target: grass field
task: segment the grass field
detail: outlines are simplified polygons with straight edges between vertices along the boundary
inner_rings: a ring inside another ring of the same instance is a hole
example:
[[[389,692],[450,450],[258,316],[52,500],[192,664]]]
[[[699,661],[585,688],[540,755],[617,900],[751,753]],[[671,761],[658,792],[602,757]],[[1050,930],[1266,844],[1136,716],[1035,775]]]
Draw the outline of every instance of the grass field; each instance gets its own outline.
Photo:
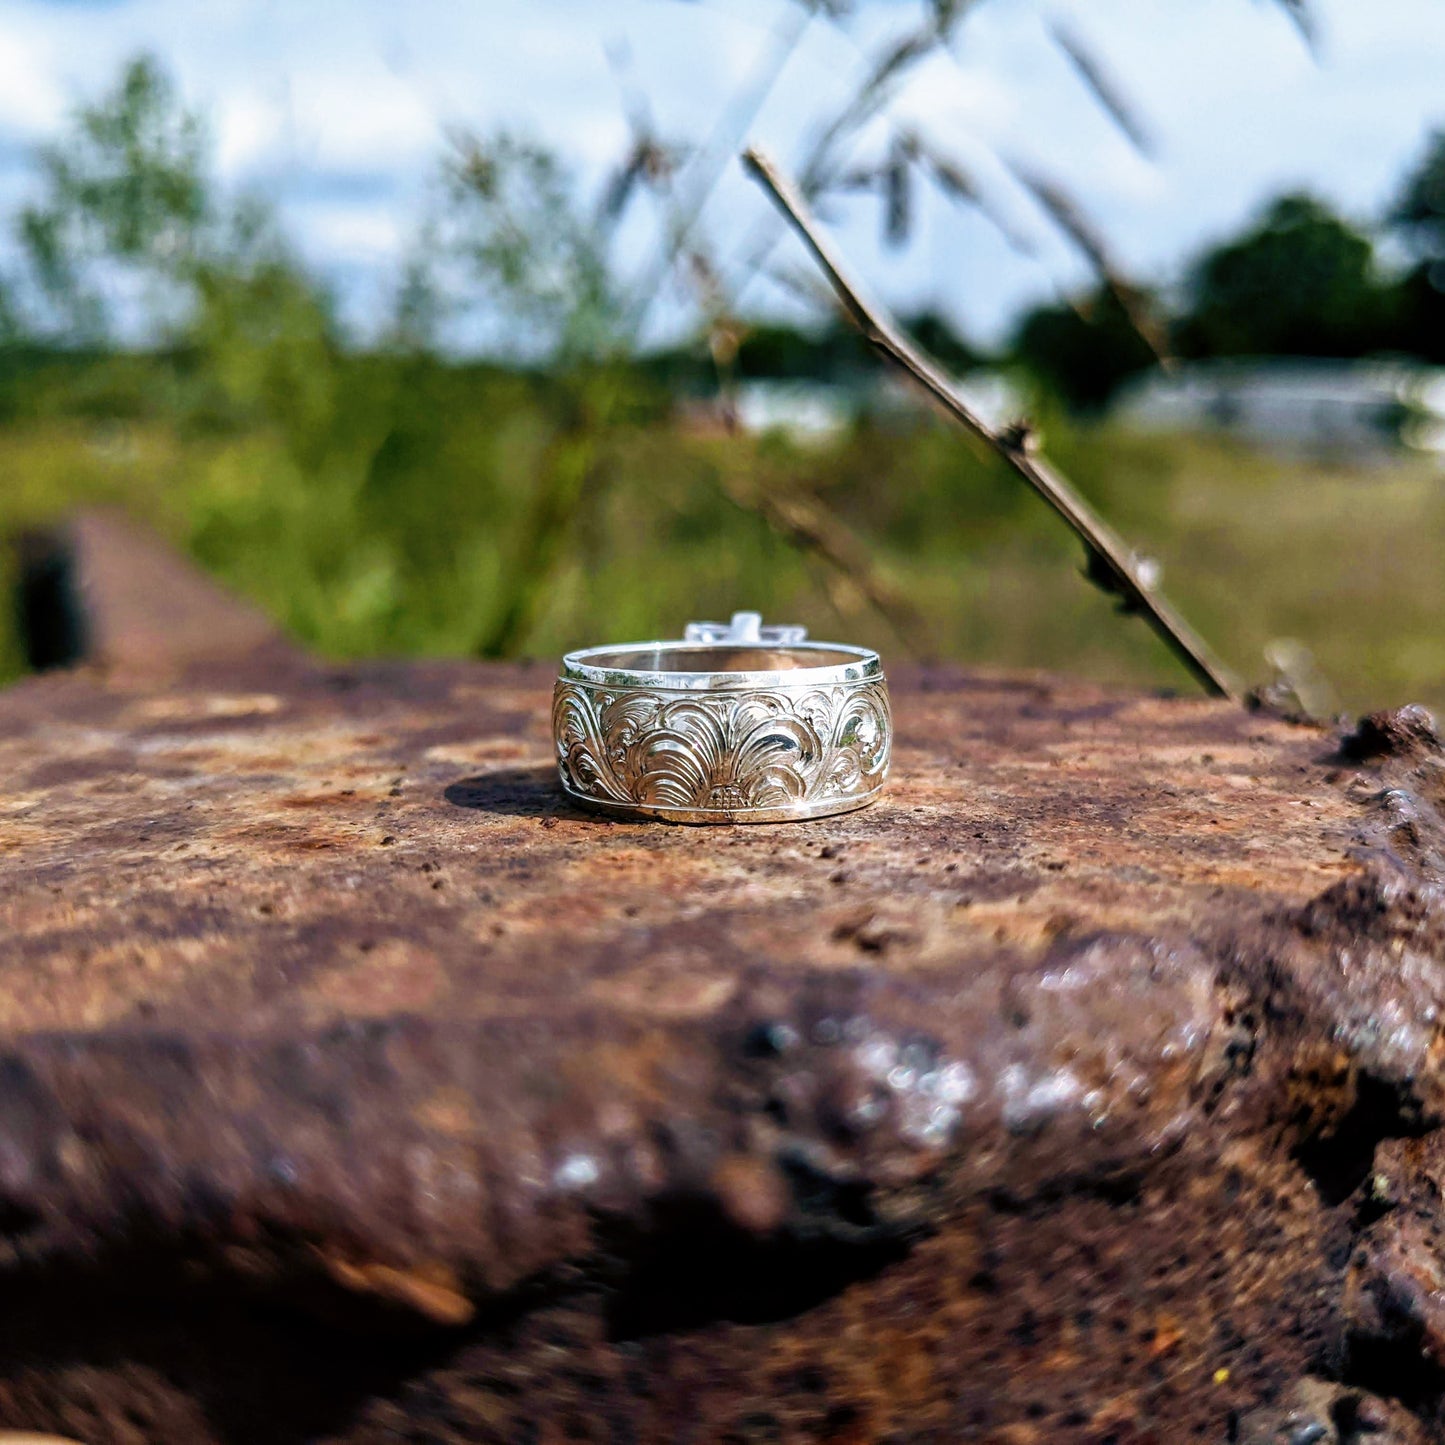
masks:
[[[515,378],[465,386],[441,372],[399,391],[383,387],[319,429],[185,423],[150,407],[28,406],[0,424],[0,536],[91,501],[118,503],[159,530],[326,655],[461,654],[500,650],[544,656],[597,640],[675,634],[685,620],[750,607],[901,656],[910,649],[988,666],[1053,668],[1188,691],[1193,685],[1137,620],[1121,616],[1078,575],[1079,549],[1044,508],[938,424],[863,429],[818,449],[781,440],[690,435],[647,408],[598,439]],[[1445,707],[1445,478],[1420,458],[1370,466],[1266,457],[1203,439],[1144,438],[1059,424],[1045,434],[1049,450],[1129,541],[1161,561],[1169,595],[1248,681],[1267,680],[1266,645],[1285,636],[1306,644],[1346,710],[1418,700]],[[856,569],[839,573],[787,534],[798,511],[843,520],[871,558],[880,583],[910,600],[923,621],[907,644],[863,597]],[[0,670],[13,677],[22,664],[10,625],[0,633]]]

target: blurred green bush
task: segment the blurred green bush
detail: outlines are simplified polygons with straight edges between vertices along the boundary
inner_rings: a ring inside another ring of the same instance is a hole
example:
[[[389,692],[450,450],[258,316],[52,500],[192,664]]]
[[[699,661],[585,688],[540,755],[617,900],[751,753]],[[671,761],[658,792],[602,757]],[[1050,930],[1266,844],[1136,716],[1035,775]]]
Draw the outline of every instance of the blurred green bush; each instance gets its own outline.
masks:
[[[56,517],[86,500],[120,503],[149,522],[327,656],[518,653],[545,656],[599,640],[675,635],[684,621],[748,606],[826,634],[874,643],[896,661],[907,649],[850,579],[792,540],[748,499],[817,498],[867,542],[876,571],[910,597],[926,621],[926,650],[990,665],[1061,668],[1121,681],[1192,688],[1137,620],[1122,618],[1078,574],[1078,549],[1044,509],[943,426],[923,418],[901,430],[868,423],[819,445],[680,427],[638,378],[591,380],[608,394],[624,388],[634,409],[577,449],[577,386],[469,367],[372,359],[332,361],[331,404],[291,421],[217,419],[169,368],[136,359],[52,362],[5,382],[0,445],[0,532]],[[1162,561],[1171,593],[1243,673],[1261,679],[1265,645],[1282,634],[1306,641],[1347,707],[1418,699],[1445,704],[1445,579],[1435,539],[1445,534],[1445,486],[1424,461],[1366,468],[1263,457],[1217,443],[1119,435],[1058,421],[1046,429],[1051,451],[1135,544]],[[537,538],[584,466],[606,479],[582,491],[539,567]],[[14,632],[0,631],[0,657],[11,676],[20,669]]]
[[[325,654],[547,655],[602,639],[675,635],[686,620],[746,607],[880,647],[1010,666],[1061,667],[1124,681],[1191,687],[1147,631],[1080,580],[1076,544],[1015,481],[924,412],[875,416],[809,442],[729,430],[724,410],[678,410],[678,369],[636,356],[637,303],[618,291],[604,260],[609,234],[546,154],[512,138],[459,142],[446,169],[446,204],[405,286],[387,336],[366,352],[345,346],[325,295],[255,198],[222,199],[206,176],[204,132],[151,61],[138,61],[43,159],[41,197],[23,219],[30,278],[0,291],[0,537],[96,501],[122,504],[260,605],[303,642]],[[1445,491],[1423,461],[1370,469],[1263,458],[1210,442],[1124,437],[1044,410],[1049,450],[1132,542],[1162,561],[1171,596],[1245,676],[1260,678],[1263,647],[1282,633],[1305,640],[1348,706],[1445,697],[1445,580],[1432,543],[1445,519]],[[436,343],[437,327],[459,306],[483,306],[524,353],[511,367],[448,361]],[[766,333],[712,353],[713,393],[786,341]],[[20,671],[21,651],[8,617],[0,629],[0,675]],[[146,348],[126,346],[127,309],[141,306]],[[923,624],[901,623],[878,598],[906,597]],[[834,338],[826,351],[852,373],[865,359]]]

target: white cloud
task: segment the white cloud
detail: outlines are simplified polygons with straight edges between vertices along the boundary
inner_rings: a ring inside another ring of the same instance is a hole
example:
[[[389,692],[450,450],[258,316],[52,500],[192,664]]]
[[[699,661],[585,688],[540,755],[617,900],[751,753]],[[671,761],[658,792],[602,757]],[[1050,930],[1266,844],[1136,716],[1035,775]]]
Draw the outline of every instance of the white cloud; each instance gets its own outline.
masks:
[[[319,205],[290,208],[290,217],[301,224],[305,237],[307,254],[315,262],[324,265],[329,262],[370,262],[393,263],[401,256],[409,236],[401,219],[385,211],[363,206]]]
[[[222,176],[231,181],[273,163],[286,146],[286,121],[284,105],[244,88],[226,96],[215,105],[211,120],[217,166]]]
[[[12,18],[0,21],[0,128],[29,140],[38,139],[52,131],[61,122],[66,110],[66,94],[56,75],[45,45]]]
[[[441,141],[442,120],[413,87],[383,72],[362,74],[323,71],[315,74],[297,73],[291,83],[296,151],[319,169],[334,169],[363,166],[382,167],[417,166],[436,153]]]

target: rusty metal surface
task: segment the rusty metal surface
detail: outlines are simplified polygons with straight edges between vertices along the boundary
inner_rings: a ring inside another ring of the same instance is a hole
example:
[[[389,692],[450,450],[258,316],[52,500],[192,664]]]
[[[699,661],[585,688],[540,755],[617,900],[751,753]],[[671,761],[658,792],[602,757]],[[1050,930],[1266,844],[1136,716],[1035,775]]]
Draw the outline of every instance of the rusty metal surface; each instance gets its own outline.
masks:
[[[865,812],[809,824],[699,831],[609,822],[568,809],[547,758],[548,667],[438,665],[326,669],[265,650],[250,662],[145,688],[86,674],[31,681],[0,698],[0,1271],[16,1305],[0,1325],[0,1424],[96,1440],[1146,1441],[1267,1439],[1316,1413],[1341,1442],[1428,1439],[1440,1427],[1445,1331],[1419,1238],[1435,1239],[1439,1196],[1413,1154],[1383,1186],[1393,1138],[1424,1150],[1441,1115],[1438,1012],[1445,990],[1439,742],[1420,715],[1380,720],[1351,741],[1221,705],[1113,694],[1084,684],[930,671],[895,678],[898,749],[888,799]]]

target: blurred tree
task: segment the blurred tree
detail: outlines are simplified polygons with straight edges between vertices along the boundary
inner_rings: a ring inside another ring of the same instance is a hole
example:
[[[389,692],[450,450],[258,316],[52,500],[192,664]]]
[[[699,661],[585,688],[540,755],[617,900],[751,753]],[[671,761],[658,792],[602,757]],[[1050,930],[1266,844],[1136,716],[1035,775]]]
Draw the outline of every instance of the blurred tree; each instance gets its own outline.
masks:
[[[923,311],[903,320],[904,326],[918,344],[947,370],[956,373],[961,373],[977,367],[982,361],[980,354],[962,337],[946,317],[936,311]]]
[[[24,338],[25,334],[24,322],[14,297],[11,285],[4,277],[0,275],[0,349],[12,346]]]
[[[806,329],[778,323],[758,322],[742,324],[732,363],[733,376],[740,379],[802,380],[856,384],[880,375],[872,347],[853,323],[836,316],[820,329]],[[980,366],[984,358],[955,331],[948,319],[926,311],[902,322],[925,350],[952,372],[961,373]],[[684,392],[715,392],[717,385],[716,366],[703,362],[694,344],[647,354],[641,363],[667,387]]]
[[[803,330],[779,324],[754,324],[745,329],[736,357],[736,374],[741,378],[798,379],[838,381],[870,365],[870,348],[855,326],[834,319],[821,330]]]
[[[1354,357],[1387,344],[1392,301],[1388,290],[1376,277],[1372,242],[1315,197],[1297,193],[1274,201],[1254,228],[1206,253],[1194,266],[1188,285],[1189,308],[1178,324],[1175,343],[1181,355],[1196,357],[1262,355]]]
[[[1391,334],[1391,348],[1439,365],[1445,363],[1445,259],[1425,259],[1412,268],[1393,287],[1394,318]]]
[[[1157,356],[1113,291],[1103,285],[1074,304],[1035,308],[1022,319],[1014,335],[1011,351],[1038,381],[1076,413],[1087,414],[1104,410],[1124,380],[1157,364]]]
[[[334,443],[333,414],[339,344],[327,296],[290,250],[268,208],[255,199],[222,200],[209,169],[205,126],[183,104],[175,84],[153,58],[142,55],[127,64],[113,90],[78,110],[66,135],[39,153],[43,197],[21,214],[20,234],[33,279],[50,310],[40,334],[53,344],[110,348],[127,341],[166,346],[187,386],[188,415],[241,428],[262,425],[277,429],[300,462],[313,467]]]
[[[530,500],[509,541],[495,610],[480,629],[474,649],[484,657],[516,652],[537,623],[571,539],[577,536],[587,513],[597,514],[614,475],[619,444],[652,405],[644,374],[633,364],[635,311],[614,275],[609,244],[625,207],[608,194],[597,208],[585,205],[571,175],[551,152],[505,132],[487,139],[458,135],[446,172],[450,204],[440,230],[447,254],[460,263],[504,349],[545,371],[549,383],[539,395],[548,417],[547,434]]]
[[[445,242],[453,255],[463,259],[496,323],[506,329],[505,342],[531,360],[556,365],[608,355],[632,339],[622,335],[626,306],[613,277],[608,248],[617,214],[605,205],[595,215],[581,203],[572,177],[552,152],[504,131],[485,141],[469,136],[458,137],[446,171],[450,204],[445,221]]]
[[[1445,130],[1437,130],[1429,139],[1419,162],[1404,180],[1398,197],[1385,223],[1405,241],[1418,260],[1397,285],[1396,326],[1393,341],[1399,349],[1435,363],[1445,363]]]
[[[1418,164],[1405,179],[1399,196],[1388,217],[1389,223],[1407,237],[1419,252],[1431,258],[1445,257],[1445,128],[1433,133]]]
[[[263,425],[277,430],[300,465],[314,469],[339,442],[335,427],[342,349],[329,298],[294,255],[267,208],[250,200],[236,205],[224,228],[189,269],[194,305],[185,325],[183,357],[196,362],[215,416],[235,427]]]
[[[49,332],[70,341],[93,342],[112,339],[127,305],[152,319],[173,319],[184,312],[187,288],[213,214],[209,183],[203,172],[205,137],[199,118],[184,108],[173,84],[154,59],[143,55],[130,62],[113,91],[77,112],[69,136],[39,153],[43,198],[20,215],[20,238],[39,290],[51,308]]]

